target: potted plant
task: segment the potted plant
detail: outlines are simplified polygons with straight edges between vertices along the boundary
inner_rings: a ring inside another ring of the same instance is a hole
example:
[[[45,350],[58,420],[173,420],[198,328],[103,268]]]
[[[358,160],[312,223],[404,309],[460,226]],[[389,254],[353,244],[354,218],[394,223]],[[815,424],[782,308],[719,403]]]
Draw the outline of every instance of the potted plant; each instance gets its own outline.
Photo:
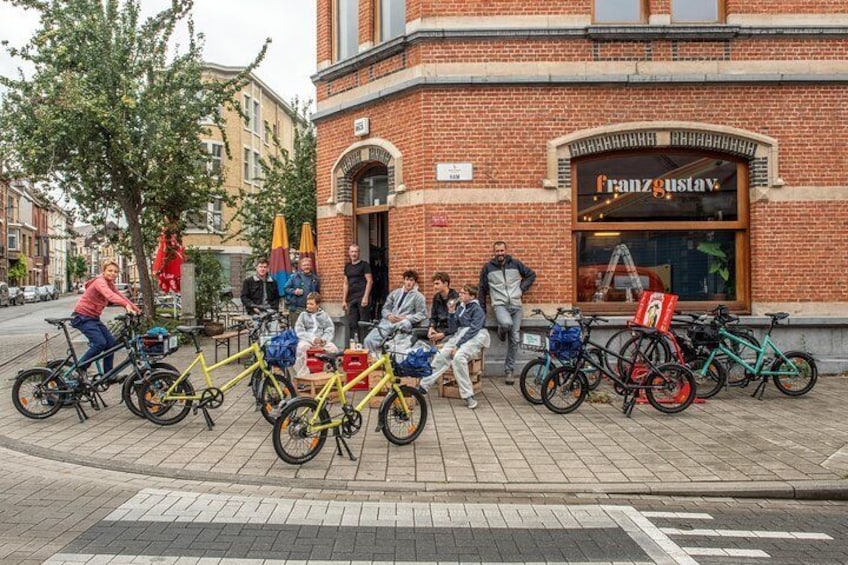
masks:
[[[195,298],[196,310],[199,322],[206,327],[205,332],[208,336],[218,335],[224,331],[224,326],[218,319],[221,291],[224,286],[223,269],[213,252],[206,250],[200,250],[196,248],[187,248],[186,253],[187,259],[195,265],[195,272],[196,294]]]
[[[726,299],[728,294],[735,295],[735,289],[731,279],[730,264],[729,266],[730,256],[722,247],[722,243],[715,241],[709,241],[707,242],[702,242],[698,245],[697,250],[707,255],[708,259],[708,274],[713,276],[713,292],[711,297],[716,300],[722,300]],[[718,280],[723,281],[718,284]]]

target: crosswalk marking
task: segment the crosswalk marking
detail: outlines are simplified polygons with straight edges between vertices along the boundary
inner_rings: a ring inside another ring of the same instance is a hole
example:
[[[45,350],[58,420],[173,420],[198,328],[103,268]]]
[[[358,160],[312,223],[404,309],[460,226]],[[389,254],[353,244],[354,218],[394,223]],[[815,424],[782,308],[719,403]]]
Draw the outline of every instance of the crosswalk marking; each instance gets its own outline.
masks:
[[[757,550],[732,548],[713,548],[691,547],[683,547],[682,549],[692,556],[714,557],[737,557],[760,558],[770,558],[769,554],[761,550]]]
[[[721,537],[744,538],[781,539],[814,540],[832,540],[833,538],[827,534],[819,532],[766,531],[752,530],[701,529],[688,529],[668,528],[664,527],[659,529],[667,535],[688,536]]]
[[[710,514],[706,513],[692,512],[682,512],[660,511],[642,511],[641,514],[646,517],[651,518],[669,518],[682,519],[705,520],[712,520],[713,518]]]

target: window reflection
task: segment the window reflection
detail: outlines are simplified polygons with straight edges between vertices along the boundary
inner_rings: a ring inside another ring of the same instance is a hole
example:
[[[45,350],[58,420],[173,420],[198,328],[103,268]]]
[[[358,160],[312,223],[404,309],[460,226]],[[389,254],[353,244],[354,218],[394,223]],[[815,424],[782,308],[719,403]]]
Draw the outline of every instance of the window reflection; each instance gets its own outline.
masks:
[[[719,22],[719,0],[672,0],[672,21],[677,23],[698,22]]]
[[[580,232],[576,233],[577,249],[577,299],[581,302],[624,302],[637,300],[641,290],[671,292],[684,301],[715,300],[736,300],[736,232],[731,230],[713,231],[646,231],[617,232]]]
[[[380,4],[380,41],[387,41],[393,38],[401,36],[405,33],[405,23],[406,18],[405,9],[406,0],[379,0]]]
[[[359,17],[358,0],[336,0],[336,52],[338,61],[349,58],[358,53],[358,45]]]
[[[597,23],[640,23],[643,21],[642,6],[642,0],[595,0],[594,7],[594,21]]]
[[[364,173],[357,183],[356,205],[360,208],[368,207],[383,206],[387,204],[388,190],[388,177],[386,167],[375,167]]]

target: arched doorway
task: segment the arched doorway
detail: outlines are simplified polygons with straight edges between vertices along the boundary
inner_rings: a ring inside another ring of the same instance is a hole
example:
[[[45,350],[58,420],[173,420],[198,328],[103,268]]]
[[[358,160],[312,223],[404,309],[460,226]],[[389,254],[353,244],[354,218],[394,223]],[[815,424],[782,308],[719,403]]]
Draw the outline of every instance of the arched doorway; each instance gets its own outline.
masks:
[[[389,267],[388,206],[389,184],[389,170],[383,163],[372,163],[364,167],[354,180],[352,200],[354,205],[352,215],[354,239],[360,246],[362,259],[369,262],[374,280],[371,295],[372,313],[377,318],[390,289],[388,277]]]

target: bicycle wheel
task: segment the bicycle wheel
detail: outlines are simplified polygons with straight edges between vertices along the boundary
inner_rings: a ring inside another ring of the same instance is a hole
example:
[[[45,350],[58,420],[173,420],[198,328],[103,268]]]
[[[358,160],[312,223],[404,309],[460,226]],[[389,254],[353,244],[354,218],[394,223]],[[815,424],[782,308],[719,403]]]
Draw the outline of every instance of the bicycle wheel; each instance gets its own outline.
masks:
[[[678,413],[689,407],[695,399],[697,392],[697,385],[692,371],[688,368],[677,363],[668,363],[657,367],[656,371],[651,373],[646,380],[646,384],[660,388],[645,388],[645,394],[650,404],[656,409],[665,413]]]
[[[587,381],[588,390],[592,391],[596,389],[600,386],[603,374],[599,368],[597,368],[589,363],[584,362],[581,368],[581,372]],[[602,350],[595,348],[593,348],[586,351],[584,355],[591,358],[599,367],[605,367],[604,362],[604,356]]]
[[[741,340],[746,342],[756,348],[747,347],[729,338],[724,338],[723,341],[725,347],[744,360],[748,365],[753,366],[756,364],[760,344],[757,338],[752,334],[747,331],[743,331],[738,328],[726,327],[725,329]],[[728,386],[744,386],[753,375],[740,364],[722,353],[716,356],[725,366],[726,372],[726,380]]]
[[[314,416],[318,406],[317,401],[311,398],[302,397],[294,400],[285,406],[273,426],[272,439],[275,451],[280,458],[287,463],[296,465],[305,463],[315,457],[320,451],[326,441],[327,428],[316,432],[311,429],[309,422]],[[323,407],[316,423],[325,424],[330,422],[329,412]]]
[[[664,335],[659,333],[645,334],[637,333],[623,343],[619,355],[624,359],[616,358],[619,377],[630,374],[634,360],[637,367],[646,363],[646,359],[656,366],[672,362],[674,358],[672,352],[672,347],[668,342],[668,338]],[[640,352],[637,356],[637,348]]]
[[[619,359],[612,353],[619,353],[626,342],[630,340],[633,337],[632,332],[628,327],[615,332],[607,341],[604,348],[606,350],[603,356],[604,366],[609,368],[610,371],[614,371],[618,367]]]
[[[140,388],[142,384],[153,370],[163,370],[170,373],[180,374],[180,371],[174,366],[164,362],[155,362],[150,365],[151,368],[144,374],[140,376],[136,373],[132,374],[122,382],[121,397],[122,401],[132,414],[140,418],[145,418],[145,415],[140,406],[138,401]]]
[[[781,392],[790,396],[802,396],[811,390],[817,381],[817,366],[813,357],[806,353],[798,351],[791,351],[784,354],[788,362],[782,358],[775,359],[771,367],[772,372],[782,372],[797,371],[797,374],[773,375],[774,384]]]
[[[282,396],[277,390],[272,379],[266,376],[262,380],[260,387],[259,404],[263,416],[270,424],[274,424],[277,418],[271,415],[282,401],[288,401],[296,396],[294,388],[287,378],[282,376],[276,380],[282,392]]]
[[[12,387],[12,400],[15,407],[22,415],[32,419],[45,419],[57,413],[61,408],[65,399],[69,393],[60,394],[53,391],[66,388],[59,377],[53,376],[50,370],[45,368],[33,368],[20,373],[16,378]]]
[[[164,400],[163,397],[168,390],[179,378],[179,373],[158,370],[152,372],[148,379],[143,382],[139,390],[138,396],[140,408],[146,418],[157,425],[166,426],[176,424],[185,418],[191,409],[193,400]],[[171,394],[185,396],[194,395],[194,390],[187,377],[177,385]]]
[[[549,366],[544,358],[537,358],[526,364],[522,370],[519,379],[519,384],[520,390],[524,398],[532,404],[542,404],[541,391],[541,385],[544,378],[548,373]]]
[[[714,359],[702,375],[702,369],[707,359],[707,356],[698,356],[692,361],[691,366],[695,379],[697,387],[697,398],[707,399],[716,395],[725,384],[727,376],[723,365]]]
[[[398,445],[408,445],[417,439],[423,431],[427,421],[428,408],[424,395],[414,388],[406,385],[399,387],[400,395],[393,389],[386,397],[381,406],[379,415],[383,434],[392,443]],[[407,409],[405,410],[401,401],[401,396],[405,401]]]
[[[588,391],[588,385],[580,369],[582,365],[582,359],[578,359],[580,366],[576,367],[564,366],[556,368],[547,375],[542,383],[541,394],[544,405],[550,410],[558,414],[567,414],[578,408],[584,400]]]

